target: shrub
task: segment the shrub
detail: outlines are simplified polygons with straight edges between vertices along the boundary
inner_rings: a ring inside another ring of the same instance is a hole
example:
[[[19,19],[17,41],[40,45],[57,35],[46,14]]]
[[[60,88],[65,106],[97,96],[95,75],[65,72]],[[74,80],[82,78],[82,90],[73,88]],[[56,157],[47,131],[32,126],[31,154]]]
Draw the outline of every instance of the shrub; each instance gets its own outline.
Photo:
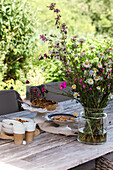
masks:
[[[28,68],[27,64],[29,63],[29,57],[31,57],[34,49],[36,45],[36,41],[34,37],[35,33],[35,25],[36,27],[35,19],[32,23],[32,19],[33,15],[29,12],[31,11],[27,4],[23,1],[19,0],[7,1],[9,0],[4,0],[0,2],[0,11],[1,15],[0,24],[0,49],[1,53],[0,66],[3,73],[4,80],[8,80],[12,79],[16,80],[20,78],[20,70],[23,70],[24,75],[26,76],[26,75]]]

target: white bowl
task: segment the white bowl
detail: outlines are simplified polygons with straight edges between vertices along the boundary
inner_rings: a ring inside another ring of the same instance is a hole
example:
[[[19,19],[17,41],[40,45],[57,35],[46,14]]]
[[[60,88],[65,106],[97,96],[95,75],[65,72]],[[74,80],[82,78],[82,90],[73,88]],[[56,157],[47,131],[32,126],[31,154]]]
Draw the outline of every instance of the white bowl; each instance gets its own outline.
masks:
[[[34,123],[34,120],[29,118],[21,117],[15,117],[12,119],[18,122],[20,121],[16,120],[14,119],[19,119],[33,123]],[[27,122],[23,122],[23,124],[25,123]],[[20,122],[20,123],[21,123],[22,122]]]
[[[21,124],[21,122],[11,119],[6,119],[2,120],[2,125],[4,128],[11,129],[13,128],[13,125],[19,123],[17,124]],[[12,123],[12,125],[9,124]]]
[[[11,129],[3,127],[3,131],[8,134],[13,134],[13,128]]]

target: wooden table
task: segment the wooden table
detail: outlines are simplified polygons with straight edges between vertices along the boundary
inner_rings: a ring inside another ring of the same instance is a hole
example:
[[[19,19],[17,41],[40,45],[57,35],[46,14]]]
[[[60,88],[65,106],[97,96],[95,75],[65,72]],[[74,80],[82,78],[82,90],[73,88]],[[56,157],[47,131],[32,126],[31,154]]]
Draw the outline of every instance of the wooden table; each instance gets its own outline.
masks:
[[[14,141],[0,139],[0,169],[7,166],[9,170],[11,165],[12,170],[14,165],[14,169],[18,169],[18,168],[30,170],[66,170],[74,167],[78,167],[79,168],[78,166],[95,159],[96,158],[111,152],[113,151],[113,111],[110,106],[109,104],[107,108],[106,109],[107,114],[108,112],[109,122],[111,119],[111,124],[108,124],[108,138],[106,143],[102,145],[88,145],[80,143],[77,141],[75,136],[68,137],[61,135],[50,134],[45,132],[40,134],[40,135],[35,137],[34,140],[31,144],[18,146],[14,144]],[[76,103],[69,100],[70,101],[60,102],[63,106],[66,113],[72,113],[76,112],[79,113],[82,109],[81,105]],[[37,113],[32,113],[28,111],[22,111],[24,112],[20,112],[6,115],[4,116],[6,117],[12,117],[16,116],[34,118],[36,114]],[[1,120],[5,117],[0,115],[0,120]]]

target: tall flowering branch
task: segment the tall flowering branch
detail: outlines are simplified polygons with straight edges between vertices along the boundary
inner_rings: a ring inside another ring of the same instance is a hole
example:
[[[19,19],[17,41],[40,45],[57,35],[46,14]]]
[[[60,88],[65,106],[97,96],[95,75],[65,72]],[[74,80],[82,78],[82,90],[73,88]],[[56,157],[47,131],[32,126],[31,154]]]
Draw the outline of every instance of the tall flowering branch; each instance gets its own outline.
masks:
[[[70,86],[71,88],[68,93],[65,93],[66,95],[79,102],[85,107],[96,108],[101,108],[106,106],[110,95],[113,91],[113,49],[111,46],[104,49],[104,50],[97,52],[97,48],[93,46],[89,47],[90,52],[88,52],[83,49],[84,47],[85,40],[84,39],[80,39],[79,40],[78,35],[74,35],[71,39],[67,41],[67,38],[68,28],[65,23],[61,23],[60,18],[61,18],[60,11],[60,10],[56,8],[56,3],[51,3],[51,5],[47,7],[56,14],[55,21],[55,25],[58,30],[59,31],[61,36],[59,38],[55,35],[50,35],[48,38],[46,34],[45,35],[41,35],[40,37],[44,42],[48,41],[49,45],[49,47],[48,45],[49,50],[48,54],[44,54],[44,56],[42,56],[38,59],[52,59],[60,61],[63,65],[58,67],[62,70],[62,77],[63,77],[65,81],[61,84],[59,88],[63,90],[67,87],[65,86]]]

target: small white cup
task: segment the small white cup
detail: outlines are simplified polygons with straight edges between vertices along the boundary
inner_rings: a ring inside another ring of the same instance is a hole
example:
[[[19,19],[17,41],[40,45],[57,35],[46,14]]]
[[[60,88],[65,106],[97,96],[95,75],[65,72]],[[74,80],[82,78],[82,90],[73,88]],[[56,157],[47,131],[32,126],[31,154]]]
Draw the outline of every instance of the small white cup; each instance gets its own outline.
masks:
[[[14,143],[17,145],[19,145],[23,144],[23,140],[25,135],[25,126],[22,124],[15,124],[13,127],[14,139]]]
[[[36,123],[32,122],[28,122],[24,124],[25,126],[26,131],[25,136],[26,142],[27,144],[32,142],[34,137],[35,127],[36,129]]]

